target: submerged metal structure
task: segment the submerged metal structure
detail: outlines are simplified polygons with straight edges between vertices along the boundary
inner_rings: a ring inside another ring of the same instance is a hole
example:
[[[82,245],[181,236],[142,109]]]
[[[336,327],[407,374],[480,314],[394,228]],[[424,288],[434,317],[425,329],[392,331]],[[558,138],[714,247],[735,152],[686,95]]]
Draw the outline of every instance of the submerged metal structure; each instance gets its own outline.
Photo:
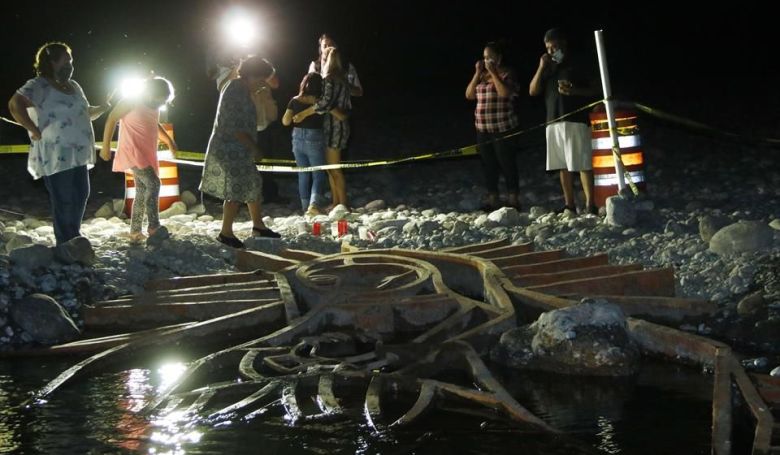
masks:
[[[103,302],[85,310],[85,326],[91,330],[110,331],[113,335],[74,342],[19,355],[88,353],[92,356],[69,368],[35,395],[39,398],[48,396],[66,383],[163,348],[178,345],[206,348],[207,354],[191,362],[186,372],[145,409],[161,413],[183,412],[206,421],[256,418],[274,408],[282,410],[290,422],[344,417],[364,419],[375,429],[406,425],[437,409],[513,421],[535,431],[558,432],[511,396],[481,360],[505,330],[534,320],[540,313],[576,304],[582,297],[601,297],[621,306],[628,317],[628,329],[644,354],[714,368],[712,444],[714,454],[731,453],[734,397],[744,400],[754,420],[753,454],[780,453],[780,430],[772,417],[780,401],[780,384],[767,377],[749,378],[727,345],[647,320],[678,322],[684,317],[710,314],[717,308],[708,301],[674,298],[675,281],[672,269],[643,270],[639,265],[609,265],[607,254],[568,258],[562,250],[533,251],[532,244],[510,245],[507,239],[435,252],[415,250],[360,250],[344,245],[340,254],[327,255],[286,249],[275,255],[253,251],[236,251],[236,263],[241,273],[176,278],[148,283],[145,294]]]

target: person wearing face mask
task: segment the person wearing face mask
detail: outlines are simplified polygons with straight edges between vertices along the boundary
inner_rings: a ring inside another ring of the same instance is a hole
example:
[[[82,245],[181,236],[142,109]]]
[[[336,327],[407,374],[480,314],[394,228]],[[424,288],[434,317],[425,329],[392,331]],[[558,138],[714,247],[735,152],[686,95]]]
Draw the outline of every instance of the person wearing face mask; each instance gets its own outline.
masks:
[[[560,29],[550,29],[545,33],[544,40],[546,51],[541,57],[538,68],[530,83],[529,90],[531,96],[544,95],[548,123],[560,117],[569,114],[594,101],[598,91],[598,87],[594,65],[571,51],[565,33]],[[565,204],[556,213],[577,212],[573,187],[573,173],[579,173],[585,199],[585,213],[598,214],[593,197],[592,151],[588,114],[586,110],[547,125],[546,130],[547,151],[546,166],[548,171],[558,170]]]
[[[504,65],[502,45],[497,42],[490,42],[483,49],[483,60],[476,61],[474,74],[466,88],[465,95],[466,99],[477,101],[475,112],[475,125],[477,132],[477,147],[481,158],[488,195],[482,210],[492,211],[500,207],[499,198],[499,177],[503,174],[507,189],[507,205],[521,211],[518,194],[519,190],[519,182],[515,140],[503,138],[519,126],[519,119],[514,107],[514,101],[518,93],[513,71]]]
[[[28,170],[34,179],[43,178],[50,197],[56,243],[59,245],[81,235],[80,228],[90,190],[88,169],[95,164],[95,139],[91,121],[97,118],[111,107],[108,103],[102,106],[91,106],[79,84],[71,78],[74,72],[72,50],[67,44],[59,42],[49,42],[40,47],[36,53],[34,62],[35,78],[29,80],[13,95],[8,104],[10,113],[28,132],[31,139],[31,146],[28,159]]]
[[[132,172],[135,184],[136,193],[131,212],[131,224],[129,238],[132,244],[146,239],[141,230],[145,213],[148,218],[148,235],[164,235],[168,233],[159,223],[159,201],[160,183],[157,150],[158,140],[164,142],[174,154],[177,150],[176,144],[159,122],[160,108],[170,103],[174,97],[173,87],[169,81],[158,76],[145,81],[143,93],[138,99],[122,99],[109,114],[104,128],[102,148],[100,154],[101,158],[107,161],[111,159],[110,144],[117,122],[120,124],[118,146],[112,169],[115,172]]]
[[[212,133],[208,143],[200,187],[201,191],[224,201],[223,210],[222,228],[217,238],[220,243],[236,248],[244,248],[243,243],[233,233],[233,223],[242,203],[247,205],[253,224],[253,236],[279,238],[279,234],[267,228],[262,221],[261,203],[262,199],[262,178],[254,163],[255,158],[260,153],[255,141],[257,125],[256,109],[252,99],[252,93],[261,87],[267,74],[265,73],[268,63],[259,57],[248,57],[240,66],[237,79],[230,80],[221,94]]]

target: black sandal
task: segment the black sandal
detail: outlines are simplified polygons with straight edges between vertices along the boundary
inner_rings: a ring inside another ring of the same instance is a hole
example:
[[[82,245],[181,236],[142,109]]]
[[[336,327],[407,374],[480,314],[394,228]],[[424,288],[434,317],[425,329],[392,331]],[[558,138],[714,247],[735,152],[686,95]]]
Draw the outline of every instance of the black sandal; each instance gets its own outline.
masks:
[[[230,247],[238,249],[243,249],[245,248],[244,244],[240,240],[235,237],[229,237],[225,236],[220,233],[216,239],[221,243]]]
[[[267,228],[260,228],[254,227],[252,228],[253,232],[257,233],[259,237],[274,238],[281,238],[280,234],[271,230]]]

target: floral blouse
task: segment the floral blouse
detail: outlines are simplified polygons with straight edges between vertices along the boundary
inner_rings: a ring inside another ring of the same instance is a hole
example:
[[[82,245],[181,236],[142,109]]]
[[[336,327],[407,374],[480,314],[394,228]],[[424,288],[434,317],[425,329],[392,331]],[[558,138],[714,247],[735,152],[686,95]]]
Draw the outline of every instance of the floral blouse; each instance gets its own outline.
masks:
[[[30,116],[41,132],[41,140],[32,141],[28,161],[28,171],[36,179],[84,165],[93,168],[95,161],[95,137],[89,113],[89,105],[82,88],[77,82],[70,80],[75,92],[69,94],[55,89],[44,77],[38,77],[28,80],[17,92],[28,99],[33,105]]]

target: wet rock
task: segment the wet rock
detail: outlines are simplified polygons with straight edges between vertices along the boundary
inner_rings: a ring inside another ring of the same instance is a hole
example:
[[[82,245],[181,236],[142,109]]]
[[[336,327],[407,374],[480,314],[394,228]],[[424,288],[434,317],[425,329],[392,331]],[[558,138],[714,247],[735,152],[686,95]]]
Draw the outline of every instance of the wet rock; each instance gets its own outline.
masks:
[[[33,270],[37,268],[47,266],[52,262],[54,257],[53,250],[45,245],[36,244],[34,245],[18,248],[10,252],[10,256],[11,262],[15,264],[15,266],[29,270]]]
[[[715,233],[710,241],[710,250],[722,256],[736,255],[744,253],[752,253],[764,251],[770,247],[774,238],[772,230],[768,225],[760,221],[741,221],[725,227]]]
[[[159,217],[161,219],[167,219],[173,216],[178,215],[183,215],[187,213],[187,205],[181,201],[177,201],[172,204],[169,208],[165,210],[160,212]]]
[[[349,210],[343,205],[339,204],[331,210],[328,214],[328,218],[332,221],[337,221],[345,218],[349,214]]]
[[[380,200],[375,200],[371,202],[370,202],[364,206],[365,210],[369,211],[373,211],[382,210],[386,208],[386,204],[384,200],[378,199]]]
[[[22,234],[14,234],[7,242],[5,246],[6,252],[10,253],[11,252],[16,249],[27,246],[32,244],[32,240],[29,236]]]
[[[61,343],[73,340],[80,335],[80,330],[61,305],[52,298],[44,294],[33,294],[11,305],[11,316],[14,322],[30,335],[34,341],[48,345]]]
[[[637,369],[639,358],[639,351],[627,332],[625,316],[619,306],[602,301],[584,300],[580,305],[544,313],[533,324],[509,330],[502,335],[499,343],[491,352],[491,359],[509,366],[549,371],[561,373],[600,376],[621,376],[633,374]]]
[[[621,226],[631,226],[635,224],[636,220],[636,211],[631,200],[629,199],[618,196],[612,196],[606,199],[606,223],[610,225]]]
[[[66,242],[59,245],[54,249],[54,254],[57,260],[66,264],[71,264],[76,263],[88,266],[93,264],[96,260],[96,255],[90,241],[84,237],[76,237]]]
[[[114,207],[112,202],[106,202],[95,212],[94,217],[97,218],[108,218],[113,216],[115,212],[114,211]]]
[[[198,204],[198,199],[196,195],[187,189],[186,191],[182,192],[181,196],[180,197],[182,202],[189,208],[193,207],[194,205]]]
[[[113,214],[118,214],[116,215],[124,214],[125,207],[125,203],[124,199],[114,199],[113,198],[112,203]]]
[[[755,292],[743,298],[737,305],[737,313],[744,318],[753,319],[765,319],[768,315],[768,306],[761,292]]]
[[[519,217],[519,213],[515,208],[509,207],[503,207],[488,214],[488,219],[501,226],[512,226],[518,224]]]
[[[698,223],[699,233],[703,241],[709,243],[713,236],[721,229],[729,224],[730,220],[726,216],[705,215],[698,218]]]

